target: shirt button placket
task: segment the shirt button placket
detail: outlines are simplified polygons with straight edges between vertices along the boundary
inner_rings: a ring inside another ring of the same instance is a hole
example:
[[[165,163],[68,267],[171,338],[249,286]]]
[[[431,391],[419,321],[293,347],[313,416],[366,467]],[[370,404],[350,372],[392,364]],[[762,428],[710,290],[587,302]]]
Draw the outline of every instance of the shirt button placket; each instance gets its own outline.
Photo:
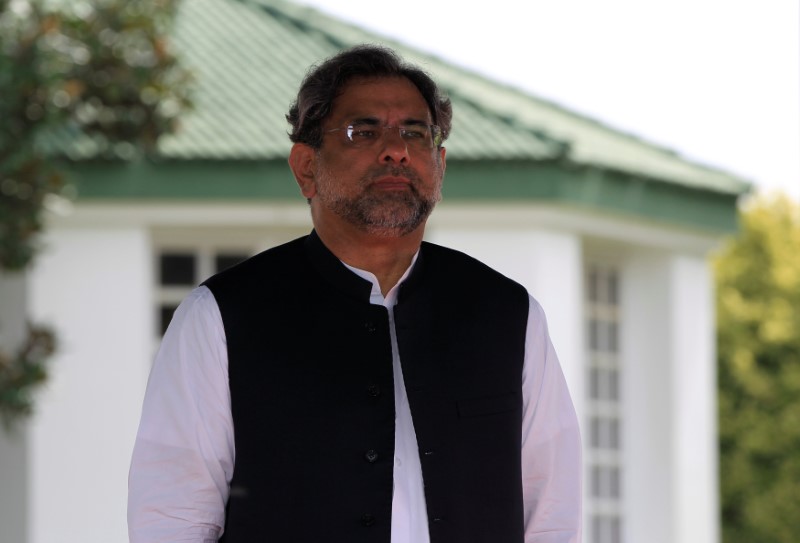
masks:
[[[371,399],[376,400],[381,396],[381,387],[373,382],[367,386],[366,391],[368,395]],[[360,522],[363,527],[372,527],[376,522],[376,517],[370,513],[366,513],[361,516]],[[379,459],[379,455],[374,449],[370,449],[365,452],[364,457],[368,463],[373,464]],[[363,323],[364,330],[369,334],[374,334],[377,330],[377,325],[373,320],[369,319]]]

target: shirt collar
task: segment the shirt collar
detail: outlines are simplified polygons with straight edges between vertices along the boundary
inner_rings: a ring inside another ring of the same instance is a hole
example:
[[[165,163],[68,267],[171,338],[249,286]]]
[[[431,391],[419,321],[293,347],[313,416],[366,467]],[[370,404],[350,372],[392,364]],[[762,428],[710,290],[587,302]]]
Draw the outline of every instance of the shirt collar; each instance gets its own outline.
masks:
[[[398,294],[400,287],[409,275],[414,266],[420,251],[417,251],[414,255],[410,264],[396,284],[390,289],[385,298],[382,293],[379,282],[376,276],[371,272],[354,267],[343,262],[341,263],[358,276],[371,282],[372,286],[370,297],[370,304],[383,305],[386,307],[393,307],[396,303]]]
[[[359,300],[389,307],[393,306],[396,302],[400,286],[404,283],[407,278],[411,279],[418,274],[411,271],[419,267],[417,263],[420,255],[419,251],[415,254],[409,267],[395,286],[390,290],[385,299],[381,293],[377,278],[370,272],[353,267],[343,263],[327,248],[314,229],[305,240],[306,254],[311,263],[317,270],[322,279],[347,295]]]

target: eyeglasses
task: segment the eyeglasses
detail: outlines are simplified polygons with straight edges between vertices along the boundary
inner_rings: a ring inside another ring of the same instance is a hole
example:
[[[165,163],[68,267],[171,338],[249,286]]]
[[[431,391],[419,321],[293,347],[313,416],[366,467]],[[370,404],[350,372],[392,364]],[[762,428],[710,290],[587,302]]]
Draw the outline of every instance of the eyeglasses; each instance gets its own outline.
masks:
[[[326,130],[325,133],[339,132],[343,135],[346,142],[356,148],[371,148],[384,139],[387,130],[398,130],[401,138],[409,149],[428,150],[441,145],[443,139],[441,127],[434,125],[403,125],[395,126],[366,123],[352,123],[343,127]]]

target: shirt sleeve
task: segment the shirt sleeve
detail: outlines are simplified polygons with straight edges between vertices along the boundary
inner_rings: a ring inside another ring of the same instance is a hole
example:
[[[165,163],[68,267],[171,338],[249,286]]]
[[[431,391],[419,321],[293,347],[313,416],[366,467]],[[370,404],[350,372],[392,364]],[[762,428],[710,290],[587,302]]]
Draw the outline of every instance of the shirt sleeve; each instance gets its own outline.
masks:
[[[582,516],[582,477],[581,444],[578,421],[561,367],[548,333],[544,312],[538,303],[531,297],[525,351],[523,375],[522,477],[525,529],[525,543],[580,543]]]
[[[231,415],[226,340],[219,310],[211,292],[205,287],[198,287],[180,304],[164,337],[149,377],[129,474],[128,515],[130,543],[192,542],[197,543],[216,542],[224,527],[224,514],[234,462],[233,428]]]

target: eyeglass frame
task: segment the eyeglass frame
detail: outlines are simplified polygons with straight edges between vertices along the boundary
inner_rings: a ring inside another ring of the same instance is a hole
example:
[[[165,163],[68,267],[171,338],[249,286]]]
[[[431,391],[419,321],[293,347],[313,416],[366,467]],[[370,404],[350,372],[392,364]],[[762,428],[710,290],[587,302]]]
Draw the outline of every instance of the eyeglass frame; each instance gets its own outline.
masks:
[[[435,124],[421,123],[416,123],[393,125],[382,125],[367,121],[351,121],[340,127],[324,130],[323,134],[338,132],[343,132],[345,136],[345,140],[355,148],[360,149],[368,148],[382,140],[385,137],[386,129],[397,129],[402,140],[409,148],[409,143],[415,141],[411,139],[404,137],[406,132],[415,127],[425,127],[430,134],[430,138],[431,146],[418,148],[422,150],[428,150],[440,148],[444,139],[444,135],[440,126]],[[381,131],[380,137],[376,137],[374,141],[369,141],[365,144],[359,144],[354,141],[352,137],[352,133],[355,127],[360,125]],[[411,148],[418,149],[412,145]]]

